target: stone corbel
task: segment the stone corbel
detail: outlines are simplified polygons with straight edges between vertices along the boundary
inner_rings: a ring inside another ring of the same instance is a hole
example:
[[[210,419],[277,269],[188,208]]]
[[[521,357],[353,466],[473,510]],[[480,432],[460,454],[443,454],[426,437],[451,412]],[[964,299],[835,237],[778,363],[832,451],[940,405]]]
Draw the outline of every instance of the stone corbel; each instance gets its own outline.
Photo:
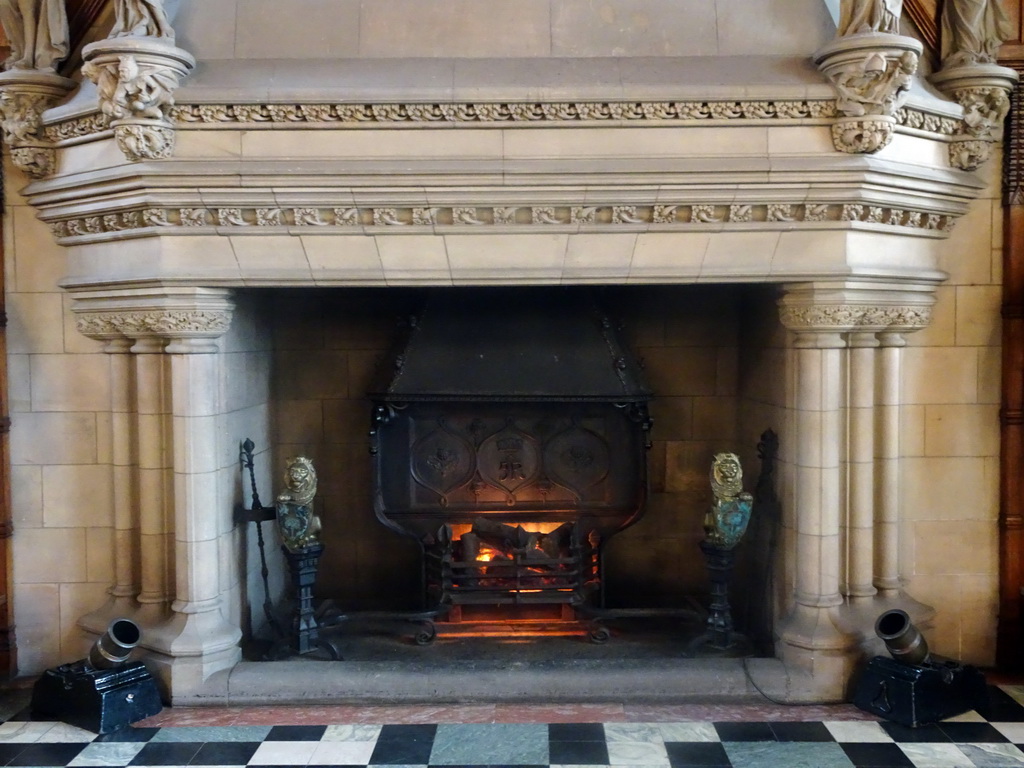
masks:
[[[1002,141],[1004,121],[1010,109],[1009,95],[1018,79],[1018,74],[1012,69],[989,63],[969,63],[958,66],[946,67],[930,77],[931,82],[942,92],[960,104],[964,112],[960,127],[949,146],[949,161],[952,166],[963,170],[974,171],[988,160],[993,146]]]
[[[116,140],[123,154],[131,161],[162,159],[173,155],[175,139],[173,124],[168,118],[168,111],[174,104],[173,92],[195,66],[195,59],[186,51],[176,46],[169,38],[122,36],[94,42],[83,48],[83,73],[97,85],[101,110],[110,117]]]
[[[837,93],[836,105],[838,116],[832,127],[833,144],[838,151],[855,154],[871,154],[879,151],[890,143],[896,124],[896,113],[905,102],[922,50],[922,44],[912,38],[891,34],[868,32],[838,38],[817,52],[814,57],[815,64],[829,79]]]
[[[11,157],[17,167],[33,178],[42,178],[53,173],[56,166],[56,151],[52,144],[45,139],[42,128],[42,114],[61,100],[76,86],[74,81],[51,72],[13,69],[0,74],[0,123],[5,141],[11,149]]]

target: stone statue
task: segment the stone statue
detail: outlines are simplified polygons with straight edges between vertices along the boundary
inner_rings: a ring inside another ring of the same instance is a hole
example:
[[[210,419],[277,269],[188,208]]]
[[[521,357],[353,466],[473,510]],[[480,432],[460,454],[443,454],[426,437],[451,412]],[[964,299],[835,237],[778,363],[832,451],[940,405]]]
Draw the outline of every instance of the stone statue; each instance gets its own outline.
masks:
[[[275,505],[278,523],[284,545],[291,553],[319,544],[318,535],[321,529],[320,519],[315,512],[313,503],[317,488],[317,476],[311,460],[304,457],[294,457],[287,459],[284,476],[285,490],[277,496]]]
[[[132,36],[139,37],[143,36],[164,38],[173,42],[175,34],[163,7],[163,0],[115,0],[115,23],[110,33],[109,38]]]
[[[739,542],[746,530],[752,510],[753,502],[753,495],[742,491],[742,469],[738,457],[731,453],[715,454],[710,474],[710,482],[714,500],[705,517],[704,526],[707,542],[720,549],[733,549]]]
[[[1000,0],[944,0],[941,18],[941,56],[943,68],[947,68],[975,64],[995,64],[1001,43],[1012,36],[1014,31]]]
[[[840,19],[837,31],[839,36],[869,33],[899,34],[899,23],[902,10],[903,0],[841,0]]]
[[[56,64],[67,56],[70,48],[68,23],[64,0],[0,0],[0,20],[11,47],[11,53],[5,64],[6,69],[32,70],[55,72]]]

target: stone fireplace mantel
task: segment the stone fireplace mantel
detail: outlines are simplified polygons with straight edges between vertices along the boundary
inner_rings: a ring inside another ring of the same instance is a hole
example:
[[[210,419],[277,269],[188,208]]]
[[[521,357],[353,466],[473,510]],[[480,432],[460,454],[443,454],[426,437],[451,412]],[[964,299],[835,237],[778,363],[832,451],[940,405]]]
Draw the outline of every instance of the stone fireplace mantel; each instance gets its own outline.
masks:
[[[57,171],[20,191],[67,254],[63,278],[81,334],[103,341],[110,363],[116,576],[109,604],[80,620],[86,631],[101,632],[114,614],[136,616],[174,702],[202,702],[237,664],[244,606],[236,583],[246,532],[231,516],[237,502],[237,442],[251,430],[270,438],[268,408],[234,409],[229,382],[238,353],[231,333],[264,340],[243,295],[252,288],[606,284],[768,283],[779,286],[779,321],[789,332],[785,360],[774,373],[786,383],[787,403],[773,411],[780,434],[786,540],[779,577],[791,588],[777,632],[783,666],[770,693],[795,701],[840,699],[879,611],[898,605],[925,621],[931,612],[905,594],[900,571],[900,373],[904,336],[928,325],[942,273],[937,251],[984,185],[976,175],[949,166],[947,151],[963,111],[917,82],[897,116],[893,142],[876,154],[842,154],[834,148],[835,93],[804,58],[739,57],[709,84],[694,78],[711,65],[687,59],[514,62],[392,61],[366,86],[366,62],[354,63],[348,77],[364,85],[332,84],[323,65],[252,62],[247,89],[230,86],[234,62],[201,64],[193,80],[180,88],[169,117],[176,139],[172,158],[127,162],[88,84],[66,104],[44,114],[44,132],[57,151]],[[547,81],[555,68],[562,76],[558,87],[523,86]],[[267,72],[269,87],[254,88],[257,70]]]

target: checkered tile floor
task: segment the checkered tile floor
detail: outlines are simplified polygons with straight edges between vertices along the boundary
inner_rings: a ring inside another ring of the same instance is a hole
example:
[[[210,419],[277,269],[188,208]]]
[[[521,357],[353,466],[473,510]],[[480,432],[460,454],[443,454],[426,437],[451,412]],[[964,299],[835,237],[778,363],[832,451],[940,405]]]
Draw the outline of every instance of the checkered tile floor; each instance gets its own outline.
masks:
[[[916,729],[868,720],[722,722],[498,723],[263,725],[134,727],[102,737],[62,723],[11,720],[0,725],[0,766],[405,766],[423,768],[430,766],[621,766],[631,768],[696,766],[742,768],[893,768],[982,768],[1024,765],[1024,692],[1022,688],[992,689],[992,706],[986,719],[975,713]],[[317,720],[317,708],[307,709],[311,723]]]

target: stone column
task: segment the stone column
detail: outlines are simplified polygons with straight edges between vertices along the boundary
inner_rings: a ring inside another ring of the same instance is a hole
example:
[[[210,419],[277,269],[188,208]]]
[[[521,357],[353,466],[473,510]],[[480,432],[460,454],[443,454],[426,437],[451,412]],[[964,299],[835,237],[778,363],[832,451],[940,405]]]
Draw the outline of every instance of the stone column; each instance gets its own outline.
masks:
[[[875,360],[878,341],[873,333],[852,333],[849,337],[849,402],[848,409],[849,453],[847,464],[849,509],[847,518],[846,537],[847,560],[845,594],[852,599],[869,598],[877,593],[873,583],[874,569],[875,479],[874,475],[875,449]]]
[[[792,404],[795,433],[787,437],[795,447],[794,510],[797,566],[791,610],[780,624],[780,654],[790,674],[792,699],[842,698],[842,685],[854,671],[858,645],[873,636],[873,620],[895,590],[903,607],[914,610],[915,620],[928,610],[899,593],[898,567],[899,375],[899,341],[901,332],[926,325],[930,317],[933,285],[908,285],[864,280],[787,285],[779,306],[782,323],[792,332],[796,387]],[[840,568],[845,565],[846,584],[842,584]]]
[[[166,619],[171,596],[170,547],[170,474],[168,396],[168,388],[163,349],[165,342],[157,336],[140,336],[131,349],[135,358],[137,408],[137,439],[141,553],[140,557],[141,589],[139,596],[141,626],[146,633]]]
[[[217,522],[216,445],[216,419],[220,412],[220,357],[216,339],[229,328],[233,307],[228,290],[194,288],[141,289],[78,293],[74,306],[80,325],[106,323],[114,326],[123,336],[134,340],[138,460],[136,476],[139,492],[142,588],[138,596],[144,647],[152,651],[150,658],[172,692],[180,684],[193,691],[212,673],[231,666],[239,659],[240,628],[229,625],[221,613],[220,555]]]
[[[899,498],[901,370],[902,352],[905,341],[900,332],[886,332],[878,335],[881,342],[880,361],[878,423],[879,431],[877,469],[877,509],[875,523],[875,544],[874,585],[883,597],[895,597],[899,592],[901,585],[899,570]]]
[[[103,607],[81,619],[79,624],[88,631],[101,634],[114,619],[122,617],[135,618],[138,611],[137,597],[140,587],[136,573],[139,560],[139,531],[136,462],[135,382],[133,362],[130,351],[133,342],[108,323],[91,325],[87,322],[79,322],[79,330],[90,337],[105,341],[104,351],[109,355],[111,390],[110,402],[112,457],[111,472],[113,492],[114,562],[114,582],[108,591],[110,599]]]
[[[840,538],[842,474],[840,460],[843,437],[842,408],[844,400],[843,351],[846,345],[842,333],[801,322],[794,314],[784,314],[784,322],[794,332],[796,390],[792,406],[795,423],[795,484],[793,496],[795,528],[796,566],[792,609],[781,633],[782,643],[796,651],[782,657],[791,663],[806,660],[807,652],[838,651],[850,644],[834,626],[830,611],[843,602],[840,587],[841,542]]]
[[[216,417],[220,410],[219,376],[221,360],[212,334],[208,337],[192,335],[175,337],[167,348],[171,363],[174,460],[174,499],[176,588],[172,620],[163,633],[168,654],[176,659],[188,658],[188,675],[202,680],[214,671],[233,665],[239,658],[240,629],[229,625],[221,612],[220,568],[221,564],[218,519]],[[225,310],[224,325],[217,334],[226,329],[230,317]]]

